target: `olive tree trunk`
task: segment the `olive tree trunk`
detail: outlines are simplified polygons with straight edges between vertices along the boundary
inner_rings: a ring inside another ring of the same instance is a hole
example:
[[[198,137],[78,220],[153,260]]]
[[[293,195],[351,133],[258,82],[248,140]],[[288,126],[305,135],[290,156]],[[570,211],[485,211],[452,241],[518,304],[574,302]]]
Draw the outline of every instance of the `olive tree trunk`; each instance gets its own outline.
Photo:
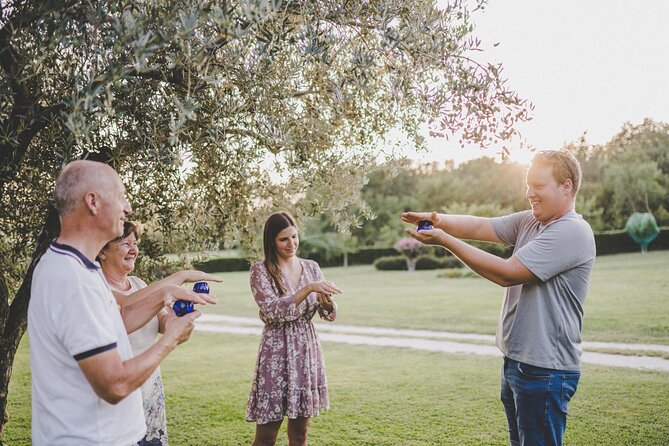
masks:
[[[26,272],[22,283],[10,304],[9,291],[5,276],[0,276],[0,331],[2,335],[0,339],[0,412],[2,416],[0,420],[0,444],[2,444],[2,435],[8,419],[7,407],[9,384],[12,372],[12,367],[18,346],[27,327],[27,316],[33,272],[39,260],[48,247],[51,240],[56,237],[59,231],[59,222],[56,210],[51,207],[47,213],[45,223],[39,236],[31,262]]]

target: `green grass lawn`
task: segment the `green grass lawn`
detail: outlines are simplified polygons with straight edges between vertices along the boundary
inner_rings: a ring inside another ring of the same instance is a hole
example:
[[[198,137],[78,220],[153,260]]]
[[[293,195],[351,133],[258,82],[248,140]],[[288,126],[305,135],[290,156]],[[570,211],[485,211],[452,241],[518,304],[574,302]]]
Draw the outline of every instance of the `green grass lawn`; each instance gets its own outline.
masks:
[[[437,277],[438,271],[377,271],[371,266],[355,266],[347,268],[327,268],[323,270],[325,277],[344,289],[344,294],[338,297],[340,308],[338,322],[344,324],[494,334],[503,296],[503,288],[480,278],[447,279]],[[597,258],[585,307],[584,338],[589,341],[600,341],[669,344],[669,251],[656,251],[643,255],[639,253],[604,256]],[[258,308],[250,295],[247,272],[222,273],[224,284],[213,284],[213,290],[220,299],[220,304],[202,310],[208,313],[256,317]]]
[[[315,445],[507,445],[506,423],[499,397],[499,359],[398,349],[324,343],[331,397],[331,410],[313,420],[309,441]],[[169,434],[171,445],[250,445],[255,426],[243,420],[258,344],[257,337],[195,332],[191,340],[172,353],[162,366],[167,397]],[[340,298],[340,323],[345,324],[488,333],[494,332],[503,290],[480,279],[436,279],[436,271],[409,272],[379,272],[365,266],[326,269],[323,273],[346,291]],[[577,394],[572,401],[565,445],[659,446],[669,444],[669,374],[585,365]],[[586,308],[585,334],[586,340],[660,343],[669,344],[669,304],[667,271],[669,252],[652,252],[646,255],[630,254],[598,257]],[[9,445],[30,445],[30,379],[27,336],[23,338],[16,360],[10,388],[9,407],[10,420],[2,440]],[[219,305],[203,308],[208,313],[255,317],[257,309],[249,294],[247,273],[224,273],[225,284],[213,286],[221,300]],[[285,444],[285,427],[278,444]]]

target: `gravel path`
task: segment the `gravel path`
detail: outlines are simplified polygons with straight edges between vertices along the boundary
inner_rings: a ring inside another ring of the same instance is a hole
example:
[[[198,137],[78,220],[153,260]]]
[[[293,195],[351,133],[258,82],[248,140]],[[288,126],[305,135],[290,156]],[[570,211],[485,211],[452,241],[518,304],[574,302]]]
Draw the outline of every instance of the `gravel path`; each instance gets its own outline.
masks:
[[[501,357],[501,353],[494,345],[494,336],[488,335],[421,330],[398,329],[316,323],[317,330],[322,341],[359,345],[408,348],[419,350]],[[669,372],[669,360],[652,356],[636,356],[593,352],[588,350],[597,349],[669,353],[669,345],[631,344],[600,342],[583,342],[583,363],[665,372]],[[242,317],[217,315],[204,315],[196,322],[196,330],[233,334],[260,336],[263,324],[259,319]]]

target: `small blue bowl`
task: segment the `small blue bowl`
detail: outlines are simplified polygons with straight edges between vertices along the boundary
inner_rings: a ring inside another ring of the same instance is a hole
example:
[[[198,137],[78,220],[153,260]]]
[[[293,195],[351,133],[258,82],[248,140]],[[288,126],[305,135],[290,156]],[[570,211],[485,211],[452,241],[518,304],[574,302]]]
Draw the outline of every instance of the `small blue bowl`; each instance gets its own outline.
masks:
[[[207,282],[195,282],[193,286],[193,291],[197,293],[209,294],[210,290],[209,286]]]
[[[434,229],[431,221],[429,220],[422,220],[418,222],[417,231],[426,230],[430,230]]]
[[[176,300],[173,305],[173,310],[178,317],[181,317],[185,315],[194,311],[194,303],[190,301],[180,300]]]

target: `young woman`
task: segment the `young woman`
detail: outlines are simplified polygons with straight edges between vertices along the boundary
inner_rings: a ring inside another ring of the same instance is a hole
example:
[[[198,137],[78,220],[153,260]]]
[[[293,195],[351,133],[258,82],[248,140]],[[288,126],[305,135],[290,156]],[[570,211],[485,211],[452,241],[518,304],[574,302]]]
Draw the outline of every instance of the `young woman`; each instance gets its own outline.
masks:
[[[317,262],[298,258],[296,254],[299,244],[298,230],[294,218],[286,212],[277,212],[269,217],[265,223],[263,236],[264,260],[251,265],[250,286],[256,302],[260,308],[259,315],[265,326],[262,334],[252,388],[248,399],[246,419],[257,423],[253,446],[274,445],[284,417],[288,417],[287,432],[290,446],[307,445],[307,432],[310,419],[329,407],[327,382],[321,346],[311,320],[317,311],[322,320],[334,321],[336,314],[336,305],[331,295],[342,292],[333,283],[325,281]]]

